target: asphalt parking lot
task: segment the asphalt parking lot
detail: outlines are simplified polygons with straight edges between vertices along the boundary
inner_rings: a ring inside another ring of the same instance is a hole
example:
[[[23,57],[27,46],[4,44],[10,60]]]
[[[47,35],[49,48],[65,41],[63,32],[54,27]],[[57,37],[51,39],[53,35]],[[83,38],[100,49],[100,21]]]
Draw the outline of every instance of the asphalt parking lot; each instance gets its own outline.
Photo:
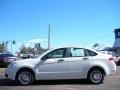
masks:
[[[4,74],[5,73],[1,73],[0,76],[0,90],[120,90],[120,66],[117,66],[117,71],[115,75],[110,76],[106,78],[105,79],[103,83],[98,85],[94,85],[90,84],[85,80],[72,80],[56,81],[36,81],[33,85],[27,86],[21,86],[17,83],[14,81],[5,79]]]

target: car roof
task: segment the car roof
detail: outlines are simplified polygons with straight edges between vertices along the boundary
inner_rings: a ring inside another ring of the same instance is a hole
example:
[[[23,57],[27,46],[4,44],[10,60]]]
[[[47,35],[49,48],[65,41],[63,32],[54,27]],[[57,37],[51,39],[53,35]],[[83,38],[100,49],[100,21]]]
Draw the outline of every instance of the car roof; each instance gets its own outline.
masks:
[[[76,46],[58,46],[60,47],[51,48],[45,52],[41,54],[39,58],[40,58],[46,54],[54,50],[62,48],[82,48],[90,50],[94,52],[102,54],[94,49],[88,48],[89,47]]]
[[[91,50],[97,52],[96,50],[91,48],[79,46],[60,46],[58,47],[53,48],[49,49],[52,50],[62,48],[82,48]]]
[[[50,48],[52,49],[63,48],[74,48],[72,47],[79,48],[85,48],[87,47],[77,46],[57,46],[59,47]]]

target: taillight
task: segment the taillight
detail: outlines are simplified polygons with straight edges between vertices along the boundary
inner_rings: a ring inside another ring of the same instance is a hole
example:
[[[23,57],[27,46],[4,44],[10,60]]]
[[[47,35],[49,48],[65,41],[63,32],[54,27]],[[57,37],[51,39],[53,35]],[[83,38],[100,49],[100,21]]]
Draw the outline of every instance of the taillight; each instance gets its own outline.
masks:
[[[15,57],[14,61],[18,60],[16,59]]]
[[[8,58],[4,58],[3,61],[8,61]]]
[[[110,57],[109,60],[110,61],[114,60],[113,57]]]

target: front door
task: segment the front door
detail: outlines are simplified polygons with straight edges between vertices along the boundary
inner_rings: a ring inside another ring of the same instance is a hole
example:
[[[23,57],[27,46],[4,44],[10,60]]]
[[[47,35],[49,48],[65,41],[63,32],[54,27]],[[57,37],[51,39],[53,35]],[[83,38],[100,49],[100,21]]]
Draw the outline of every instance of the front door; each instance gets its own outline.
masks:
[[[67,63],[65,59],[64,59],[66,51],[66,49],[64,48],[59,48],[61,49],[57,49],[52,51],[44,56],[43,57],[41,61],[38,66],[38,72],[37,70],[39,77],[39,79],[64,79],[67,75]]]

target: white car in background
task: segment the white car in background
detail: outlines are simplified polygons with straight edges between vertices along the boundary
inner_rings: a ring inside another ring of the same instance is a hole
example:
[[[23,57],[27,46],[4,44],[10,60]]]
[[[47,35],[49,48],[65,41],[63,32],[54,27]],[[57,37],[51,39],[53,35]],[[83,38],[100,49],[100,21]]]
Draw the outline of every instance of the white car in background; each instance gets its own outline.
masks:
[[[39,58],[33,59],[29,59],[16,61],[9,65],[5,72],[5,76],[9,79],[16,80],[22,85],[27,85],[31,84],[36,80],[51,80],[68,79],[89,79],[87,80],[94,84],[99,84],[103,82],[104,78],[104,76],[109,76],[107,75],[115,74],[116,70],[116,66],[114,62],[112,57],[108,55],[89,49],[80,47],[62,47],[60,48],[52,49],[47,51],[40,56]]]

